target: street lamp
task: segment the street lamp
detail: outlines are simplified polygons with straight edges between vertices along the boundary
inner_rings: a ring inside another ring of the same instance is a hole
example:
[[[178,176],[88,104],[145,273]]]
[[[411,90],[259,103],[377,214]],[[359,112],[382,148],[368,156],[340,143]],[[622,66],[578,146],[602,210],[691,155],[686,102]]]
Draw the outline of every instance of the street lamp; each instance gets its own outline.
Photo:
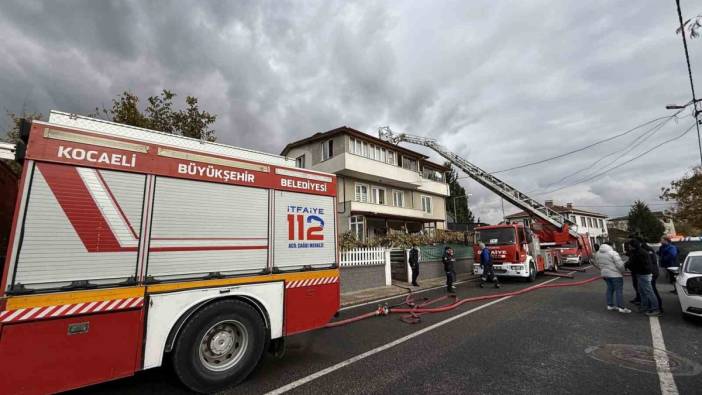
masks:
[[[698,118],[701,111],[698,111],[697,107],[697,103],[702,102],[702,99],[694,99],[683,105],[678,105],[672,104],[666,106],[666,109],[673,110],[677,109],[681,110],[693,104],[694,102],[694,109],[693,113],[695,120],[695,125],[697,129],[698,145],[700,156],[700,163],[702,166],[702,139],[699,126],[702,122]],[[693,95],[694,97],[694,90]]]

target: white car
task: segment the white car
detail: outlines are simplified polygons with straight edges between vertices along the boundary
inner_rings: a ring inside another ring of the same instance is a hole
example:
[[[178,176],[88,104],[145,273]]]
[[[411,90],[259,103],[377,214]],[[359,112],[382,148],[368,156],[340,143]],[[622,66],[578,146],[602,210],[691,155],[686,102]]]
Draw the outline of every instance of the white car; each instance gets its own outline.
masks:
[[[702,251],[694,251],[689,253],[682,265],[677,276],[675,285],[679,298],[683,314],[693,316],[702,317]]]

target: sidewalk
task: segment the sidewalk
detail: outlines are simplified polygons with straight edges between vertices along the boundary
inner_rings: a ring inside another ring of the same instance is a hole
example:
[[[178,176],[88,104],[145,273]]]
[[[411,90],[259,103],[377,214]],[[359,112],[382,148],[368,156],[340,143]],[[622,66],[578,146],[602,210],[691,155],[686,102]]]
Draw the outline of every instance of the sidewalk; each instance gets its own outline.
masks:
[[[445,286],[446,280],[443,276],[438,278],[428,279],[419,281],[420,287],[414,287],[405,282],[393,280],[391,286],[368,289],[354,292],[346,293],[341,295],[341,307],[344,307],[359,304],[370,301],[380,299],[406,294],[410,289],[414,292],[427,289]],[[457,275],[456,282],[470,281],[478,277],[471,273],[463,273]]]

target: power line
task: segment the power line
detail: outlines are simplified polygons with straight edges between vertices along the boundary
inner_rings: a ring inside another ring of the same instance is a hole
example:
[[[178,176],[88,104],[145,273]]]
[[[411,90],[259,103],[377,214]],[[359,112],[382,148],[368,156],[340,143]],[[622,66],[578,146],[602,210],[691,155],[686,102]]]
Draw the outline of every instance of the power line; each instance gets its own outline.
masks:
[[[663,119],[669,119],[677,115],[677,113],[673,115],[661,117],[648,121],[633,128],[621,133],[595,142],[580,148],[548,158],[533,162],[531,162],[500,170],[489,173],[495,175],[496,174],[531,166],[562,158],[569,155],[582,151],[612,140],[630,133],[642,127]]]
[[[697,134],[698,142],[698,146],[700,154],[700,162],[702,166],[702,139],[700,135],[699,122],[698,117],[697,102],[695,93],[691,67],[684,26],[680,4],[680,0],[676,0],[677,12],[679,17],[680,27],[684,48],[689,77],[692,96],[692,103],[694,107],[694,115],[696,122]]]
[[[624,132],[618,134],[595,142],[583,147],[561,154],[534,162],[522,164],[514,167],[493,172],[488,173],[491,174],[495,174],[509,171],[547,162],[552,160],[559,159],[564,157],[590,148],[605,142],[611,141],[617,138],[631,133],[645,126],[661,120],[669,120],[677,116],[682,110],[680,110],[671,115],[659,117],[640,124]],[[457,177],[457,180],[462,179],[471,178],[468,176],[464,176],[460,177]]]
[[[555,192],[578,185],[603,175],[623,166],[665,145],[681,138],[689,132],[697,123],[695,120],[695,124],[692,125],[679,135],[660,144],[655,146],[644,152],[618,165],[606,170],[589,177],[582,179],[577,182],[573,184],[564,186],[559,188],[544,192],[536,193],[536,195],[542,195],[551,193]]]
[[[643,133],[642,138],[633,145],[620,150],[616,150],[601,157],[589,165],[567,175],[558,180],[543,187],[532,190],[526,193],[532,193],[537,191],[540,189],[545,189],[559,184],[571,177],[593,168],[604,159],[621,152],[623,153],[603,167],[605,168],[616,162],[625,154],[629,152],[645,141],[660,130],[660,128],[672,118],[668,118],[657,124],[653,127]]]
[[[624,204],[622,205],[574,205],[574,208],[586,207],[587,208],[593,208],[604,207],[602,208],[611,207],[630,207],[634,204]],[[672,203],[652,202],[645,202],[646,205],[650,206],[671,205],[672,205]]]

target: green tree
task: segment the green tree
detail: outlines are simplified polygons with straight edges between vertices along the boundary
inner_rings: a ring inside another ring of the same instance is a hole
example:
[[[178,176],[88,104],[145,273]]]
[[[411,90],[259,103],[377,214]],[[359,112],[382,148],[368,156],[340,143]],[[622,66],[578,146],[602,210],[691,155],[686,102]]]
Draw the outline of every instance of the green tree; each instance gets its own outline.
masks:
[[[473,224],[475,221],[473,214],[469,208],[468,201],[468,197],[462,198],[458,196],[465,196],[467,191],[458,183],[458,176],[455,170],[451,165],[450,162],[445,162],[444,165],[451,168],[450,172],[447,172],[446,176],[446,180],[449,186],[450,196],[446,198],[446,209],[450,216],[454,216],[454,211],[457,217],[453,220],[457,223],[462,223]],[[454,203],[455,204],[455,212],[454,210]]]
[[[670,187],[661,188],[661,200],[670,201],[676,203],[670,211],[677,223],[676,226],[677,230],[692,235],[699,235],[702,231],[702,166],[697,166],[688,174],[677,180],[672,181]]]
[[[628,218],[628,226],[630,232],[642,237],[648,242],[658,242],[663,235],[665,230],[664,226],[653,214],[647,205],[641,201],[636,201],[629,211]]]
[[[184,109],[174,110],[173,103],[176,94],[168,90],[163,90],[159,95],[147,97],[147,107],[142,111],[139,107],[140,98],[129,91],[125,91],[112,100],[112,108],[96,108],[94,116],[102,116],[111,121],[144,128],[210,141],[216,141],[215,131],[212,127],[216,120],[217,116],[199,108],[198,99],[191,96],[186,96]]]

